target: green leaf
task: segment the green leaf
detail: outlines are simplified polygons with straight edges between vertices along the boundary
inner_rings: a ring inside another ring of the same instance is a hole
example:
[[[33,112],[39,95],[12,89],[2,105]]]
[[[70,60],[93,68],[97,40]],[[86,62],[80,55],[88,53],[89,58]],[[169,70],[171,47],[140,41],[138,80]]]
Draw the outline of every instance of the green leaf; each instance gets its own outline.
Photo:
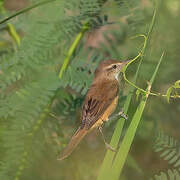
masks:
[[[176,88],[180,88],[180,80],[179,80],[175,82],[174,87],[174,88],[178,89]]]

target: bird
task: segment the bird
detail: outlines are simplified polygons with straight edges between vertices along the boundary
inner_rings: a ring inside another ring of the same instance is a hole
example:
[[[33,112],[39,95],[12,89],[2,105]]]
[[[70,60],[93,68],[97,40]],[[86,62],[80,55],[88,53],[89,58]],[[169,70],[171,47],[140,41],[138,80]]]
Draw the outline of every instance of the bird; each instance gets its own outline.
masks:
[[[85,98],[84,102],[82,106],[81,119],[81,124],[80,126],[72,137],[68,145],[66,146],[58,160],[62,160],[68,157],[72,152],[75,148],[85,136],[85,135],[91,131],[96,128],[100,128],[99,129],[103,136],[102,129],[102,127],[103,123],[109,120],[109,116],[114,112],[118,103],[119,82],[118,77],[124,66],[126,66],[130,61],[131,60],[121,61],[120,61],[112,59],[107,59],[109,60],[104,60],[100,62],[94,73],[94,78],[92,83],[85,97]],[[113,150],[106,142],[103,135],[104,142],[109,149]]]

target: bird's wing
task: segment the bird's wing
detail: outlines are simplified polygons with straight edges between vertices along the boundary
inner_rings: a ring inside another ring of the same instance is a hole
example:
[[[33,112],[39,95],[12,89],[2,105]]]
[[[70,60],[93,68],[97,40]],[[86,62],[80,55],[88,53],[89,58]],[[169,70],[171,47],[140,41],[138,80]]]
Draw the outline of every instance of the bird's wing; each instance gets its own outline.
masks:
[[[113,100],[117,97],[118,93],[118,83],[116,82],[112,83],[104,83],[103,82],[102,87],[98,87],[95,85],[91,86],[91,87],[85,99],[85,101],[82,108],[82,123],[81,127],[83,128],[84,126],[88,129],[92,127],[95,123],[104,113],[108,107],[112,104]]]

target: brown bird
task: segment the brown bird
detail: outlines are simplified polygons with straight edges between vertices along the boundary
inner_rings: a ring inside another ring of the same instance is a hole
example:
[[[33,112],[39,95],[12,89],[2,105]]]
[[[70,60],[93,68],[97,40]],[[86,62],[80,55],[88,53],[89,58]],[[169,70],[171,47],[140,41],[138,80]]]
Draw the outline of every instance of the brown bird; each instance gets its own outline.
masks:
[[[89,89],[84,101],[82,108],[82,121],[80,126],[71,139],[69,143],[63,152],[59,160],[62,160],[69,156],[77,145],[78,145],[84,136],[93,129],[95,128],[99,128],[99,129],[102,134],[101,124],[102,126],[103,122],[108,121],[109,116],[113,113],[116,107],[118,102],[118,98],[119,86],[118,76],[122,69],[129,61],[125,61],[121,62],[116,60],[105,60],[100,63],[95,72],[95,75],[92,84]],[[105,142],[105,143],[108,149],[114,150],[109,145]],[[104,136],[103,137],[104,141],[105,141]]]

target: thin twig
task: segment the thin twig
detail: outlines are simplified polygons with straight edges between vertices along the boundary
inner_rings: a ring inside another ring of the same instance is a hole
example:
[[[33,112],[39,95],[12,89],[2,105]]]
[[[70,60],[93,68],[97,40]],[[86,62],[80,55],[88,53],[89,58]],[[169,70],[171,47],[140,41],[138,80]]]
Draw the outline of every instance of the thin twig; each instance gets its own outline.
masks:
[[[124,69],[123,72],[123,76],[125,81],[132,86],[137,89],[142,93],[146,95],[149,94],[147,95],[158,96],[167,97],[167,94],[163,94],[159,93],[149,92],[139,87],[135,84],[127,79],[126,74],[126,72],[125,74],[127,68],[131,63],[135,61],[141,56],[142,56],[142,55],[141,51],[137,56],[130,61]],[[145,35],[137,35],[139,36],[135,36],[135,38],[138,37],[142,36],[142,38],[143,36],[145,40],[144,41],[144,45],[145,45],[147,41],[147,39]],[[172,95],[169,97],[174,98],[180,98],[180,95]],[[164,52],[163,51],[162,57],[164,56]],[[143,47],[144,48],[146,46],[143,46]]]
[[[2,24],[17,16],[30,10],[42,5],[45,4],[55,1],[57,0],[45,0],[47,1],[43,1],[28,7],[16,12],[17,13],[15,13],[8,17],[3,19],[3,20],[0,21],[0,24]]]

